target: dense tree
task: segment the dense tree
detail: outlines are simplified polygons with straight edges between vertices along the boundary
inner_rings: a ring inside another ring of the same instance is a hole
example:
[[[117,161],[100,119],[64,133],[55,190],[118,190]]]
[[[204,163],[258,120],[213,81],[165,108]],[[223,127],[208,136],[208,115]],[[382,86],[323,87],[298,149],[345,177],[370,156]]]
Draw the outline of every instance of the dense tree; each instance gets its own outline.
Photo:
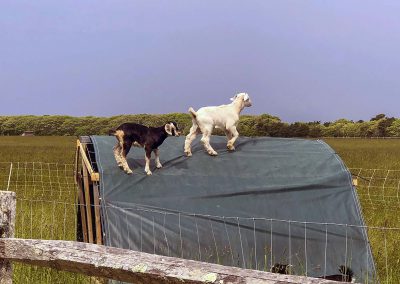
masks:
[[[188,114],[180,113],[169,113],[171,114],[153,115],[146,114],[128,115],[124,115],[109,117],[96,117],[90,116],[82,117],[60,116],[0,116],[0,135],[19,135],[26,131],[33,131],[37,135],[107,135],[110,129],[114,128],[124,122],[134,122],[143,124],[149,126],[156,126],[161,125],[169,121],[176,121],[184,134],[188,133],[192,123],[191,118]],[[400,119],[386,117],[384,114],[378,114],[369,121],[360,120],[356,122],[345,119],[341,119],[331,122],[326,122],[322,124],[318,121],[310,122],[306,123],[302,122],[288,123],[282,122],[280,118],[267,114],[263,114],[257,116],[245,115],[241,116],[238,128],[240,135],[245,136],[299,137],[341,137],[345,136],[350,137],[380,137],[385,136],[400,137]],[[224,134],[222,130],[218,130],[214,133],[220,136]]]
[[[281,122],[281,120],[277,117],[266,114],[261,115],[252,119],[255,124],[256,135],[259,136],[273,136],[271,137],[285,136],[286,132],[287,124]]]
[[[385,117],[385,118],[379,120],[377,128],[378,134],[378,136],[383,137],[385,137],[389,135],[389,133],[388,129],[392,124],[395,120],[395,118],[394,117],[390,118]]]
[[[374,117],[370,119],[372,120],[369,121],[377,121],[385,118],[387,116],[384,114],[379,114]]]
[[[320,121],[315,121],[313,122],[309,122],[308,125],[309,129],[308,134],[308,136],[313,138],[317,138],[322,136],[322,130],[323,126],[322,126]]]
[[[387,130],[388,131],[388,135],[394,137],[400,137],[400,119],[395,119]]]
[[[287,134],[289,134],[286,136],[295,137],[308,137],[310,129],[308,125],[306,123],[300,122],[296,122],[288,126]]]

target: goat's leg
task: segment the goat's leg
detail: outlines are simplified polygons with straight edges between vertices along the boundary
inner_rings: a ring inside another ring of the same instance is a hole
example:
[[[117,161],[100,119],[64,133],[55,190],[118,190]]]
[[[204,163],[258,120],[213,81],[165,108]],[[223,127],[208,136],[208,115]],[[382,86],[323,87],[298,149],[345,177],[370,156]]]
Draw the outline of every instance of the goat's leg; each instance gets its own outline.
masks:
[[[126,173],[128,174],[132,174],[132,171],[129,166],[127,162],[126,157],[129,152],[130,149],[132,145],[132,143],[128,142],[124,142],[123,145],[122,152],[121,152],[123,168]]]
[[[214,150],[210,144],[210,138],[212,131],[213,130],[206,129],[202,129],[203,137],[202,135],[201,141],[203,144],[205,148],[205,149],[209,155],[213,156],[217,156],[218,155],[216,151]]]
[[[116,137],[118,141],[116,146],[114,148],[114,155],[117,161],[117,163],[120,168],[125,170],[123,153],[124,145],[124,140],[122,136],[117,135]]]
[[[196,137],[197,133],[198,133],[199,129],[198,125],[195,123],[193,123],[192,128],[191,126],[190,131],[188,135],[186,136],[184,148],[184,152],[186,156],[192,156],[191,148],[191,144]]]
[[[152,175],[152,173],[150,169],[150,162],[152,149],[150,148],[145,148],[145,153],[146,151],[145,158],[146,163],[145,166],[145,171],[147,175]]]
[[[117,164],[120,168],[124,169],[124,163],[122,154],[123,150],[124,142],[124,132],[122,131],[116,131],[116,135],[115,136],[117,140],[117,143],[114,148],[114,155],[117,162]]]
[[[229,129],[225,129],[225,134],[227,138],[227,141],[231,140],[233,136],[233,135],[230,131]]]
[[[158,149],[154,149],[153,151],[155,155],[155,157],[156,167],[159,168],[157,169],[162,168],[162,164],[160,163],[159,156],[159,149],[157,148]]]
[[[232,134],[232,138],[228,140],[227,146],[228,150],[233,151],[235,150],[234,144],[237,139],[239,136],[239,134],[236,128],[236,126],[231,126],[228,131]]]
[[[116,142],[118,143],[114,146],[113,150],[114,156],[118,166],[121,168],[123,168],[123,165],[121,157],[121,151],[122,149],[119,142]]]

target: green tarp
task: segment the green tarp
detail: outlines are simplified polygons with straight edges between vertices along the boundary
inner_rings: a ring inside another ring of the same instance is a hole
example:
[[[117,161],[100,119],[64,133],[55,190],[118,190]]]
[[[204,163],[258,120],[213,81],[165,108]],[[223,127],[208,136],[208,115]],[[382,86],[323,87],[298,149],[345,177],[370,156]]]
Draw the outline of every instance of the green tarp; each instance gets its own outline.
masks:
[[[210,157],[204,151],[199,139],[193,143],[193,157],[183,156],[184,137],[169,137],[160,148],[160,157],[164,167],[160,169],[155,169],[154,158],[151,162],[152,176],[147,176],[144,171],[144,149],[132,148],[127,160],[133,171],[133,175],[128,175],[118,168],[113,155],[114,137],[102,136],[92,136],[100,179],[102,218],[105,241],[106,245],[165,255],[246,268],[269,271],[274,263],[291,264],[291,274],[317,276],[338,274],[338,265],[346,265],[354,271],[356,279],[361,282],[375,282],[375,268],[357,196],[352,184],[351,175],[337,154],[323,141],[295,139],[265,138],[239,138],[236,144],[236,151],[231,153],[226,150],[226,138],[215,136],[211,138],[211,143],[218,153],[218,157]]]

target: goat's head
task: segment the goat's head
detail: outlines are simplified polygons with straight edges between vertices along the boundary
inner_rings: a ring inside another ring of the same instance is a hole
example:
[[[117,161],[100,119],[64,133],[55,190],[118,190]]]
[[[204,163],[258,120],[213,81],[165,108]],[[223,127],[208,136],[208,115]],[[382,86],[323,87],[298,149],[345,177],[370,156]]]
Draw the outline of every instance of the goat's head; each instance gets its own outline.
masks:
[[[248,94],[246,93],[238,93],[240,94],[236,94],[232,99],[231,97],[231,101],[239,101],[242,105],[243,103],[243,107],[248,107],[252,106],[252,103]]]
[[[165,130],[168,135],[173,136],[180,136],[181,132],[182,131],[179,131],[178,127],[176,123],[177,122],[170,121],[172,122],[167,122],[164,127]]]

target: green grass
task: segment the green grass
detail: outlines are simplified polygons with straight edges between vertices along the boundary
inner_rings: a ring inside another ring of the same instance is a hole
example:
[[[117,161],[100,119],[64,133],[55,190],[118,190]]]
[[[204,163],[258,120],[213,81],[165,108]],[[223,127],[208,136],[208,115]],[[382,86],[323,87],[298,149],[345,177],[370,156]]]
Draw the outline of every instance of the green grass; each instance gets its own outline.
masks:
[[[10,190],[17,192],[17,214],[16,237],[25,238],[33,238],[75,240],[76,236],[76,190],[73,178],[73,167],[76,141],[76,137],[0,137],[0,186],[3,190],[7,187],[10,164],[5,162],[13,162],[13,173],[10,183]],[[360,175],[366,179],[359,178],[358,191],[365,219],[368,226],[386,227],[400,227],[400,216],[397,212],[400,205],[399,190],[400,172],[394,171],[400,168],[400,139],[381,140],[359,139],[324,139],[338,153],[352,172]],[[387,231],[368,229],[369,236],[381,283],[400,283],[400,252],[398,248],[400,244],[399,231]],[[60,272],[55,270],[15,264],[14,283],[78,283],[91,282],[90,278],[70,273]],[[385,169],[390,171],[360,171],[354,168],[373,169]]]
[[[77,137],[65,136],[58,137],[52,136],[23,137],[7,136],[2,136],[0,139],[0,162],[44,162],[49,163],[70,164],[74,163],[75,148]]]
[[[340,156],[349,168],[379,169],[383,169],[400,170],[400,139],[324,139]]]
[[[76,141],[76,137],[0,137],[0,185],[2,190],[7,188],[11,164],[6,162],[12,162],[12,173],[9,190],[17,192],[16,237],[21,238],[76,240],[76,195],[76,189],[73,176],[73,167]],[[56,270],[14,263],[14,283],[95,283],[92,278],[72,273],[62,272]]]

